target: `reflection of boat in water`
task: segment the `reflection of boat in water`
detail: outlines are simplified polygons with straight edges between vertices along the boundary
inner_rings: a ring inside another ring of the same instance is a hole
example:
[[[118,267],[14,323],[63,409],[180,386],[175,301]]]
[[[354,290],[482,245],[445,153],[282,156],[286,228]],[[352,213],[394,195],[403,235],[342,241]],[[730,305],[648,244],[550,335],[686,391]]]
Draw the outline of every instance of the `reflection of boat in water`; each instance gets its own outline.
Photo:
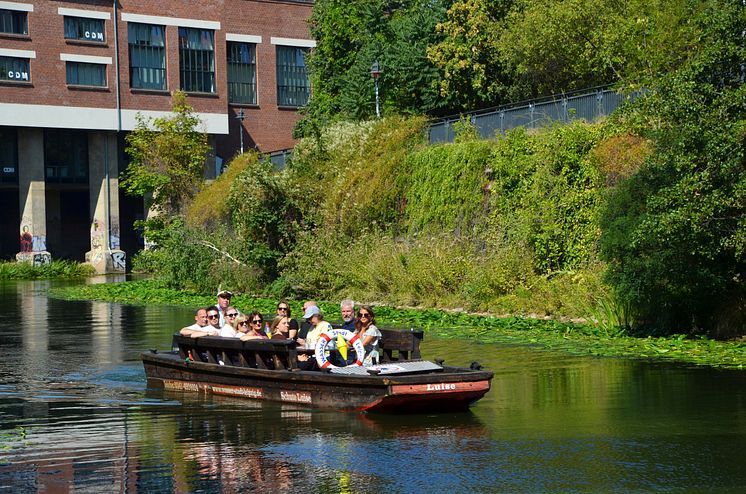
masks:
[[[208,393],[294,404],[312,407],[351,410],[409,412],[463,410],[489,392],[493,372],[439,365],[419,359],[419,344],[423,336],[421,331],[382,330],[381,351],[383,362],[375,367],[347,367],[326,369],[322,372],[300,370],[298,364],[298,350],[293,342],[288,340],[241,340],[215,337],[192,338],[174,335],[174,346],[179,351],[142,353],[142,358],[149,385],[174,390]]]

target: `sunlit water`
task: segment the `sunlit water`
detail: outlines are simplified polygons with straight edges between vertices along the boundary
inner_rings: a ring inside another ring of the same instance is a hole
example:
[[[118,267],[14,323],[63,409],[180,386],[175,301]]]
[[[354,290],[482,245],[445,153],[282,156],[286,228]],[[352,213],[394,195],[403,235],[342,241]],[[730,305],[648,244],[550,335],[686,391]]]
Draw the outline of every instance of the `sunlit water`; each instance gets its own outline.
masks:
[[[0,283],[0,490],[7,492],[350,492],[358,493],[433,492],[547,492],[693,492],[746,493],[746,373],[626,360],[570,356],[530,347],[491,345],[425,337],[423,355],[465,365],[476,359],[495,372],[492,391],[468,413],[398,416],[317,411],[236,399],[147,390],[139,353],[150,348],[168,349],[172,331],[192,321],[190,308],[137,307],[95,302],[68,302],[47,298],[48,282]]]

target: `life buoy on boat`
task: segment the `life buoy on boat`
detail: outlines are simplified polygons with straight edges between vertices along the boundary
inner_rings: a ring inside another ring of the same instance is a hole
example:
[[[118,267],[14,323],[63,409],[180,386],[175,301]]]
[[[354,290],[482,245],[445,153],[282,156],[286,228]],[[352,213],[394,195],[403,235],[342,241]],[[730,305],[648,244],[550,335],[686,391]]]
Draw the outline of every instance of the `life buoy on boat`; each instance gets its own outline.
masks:
[[[331,340],[341,336],[353,347],[356,353],[356,361],[350,365],[362,366],[365,354],[365,350],[360,336],[346,329],[331,329],[333,330],[321,333],[315,347],[315,355],[318,366],[323,369],[328,368],[334,368],[339,367],[332,364],[327,358],[325,353],[327,345]]]

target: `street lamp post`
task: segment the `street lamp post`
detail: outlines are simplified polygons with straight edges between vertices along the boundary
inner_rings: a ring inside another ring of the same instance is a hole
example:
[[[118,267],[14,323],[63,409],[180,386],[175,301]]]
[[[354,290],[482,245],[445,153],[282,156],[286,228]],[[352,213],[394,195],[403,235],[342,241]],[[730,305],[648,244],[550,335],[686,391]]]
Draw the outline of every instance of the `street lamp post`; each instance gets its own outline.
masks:
[[[240,152],[242,155],[244,151],[243,140],[243,121],[245,117],[244,110],[240,109],[237,114],[235,118],[240,121],[239,122],[239,126],[240,148]]]
[[[375,102],[376,114],[377,118],[380,118],[379,90],[378,81],[379,76],[382,72],[380,69],[379,63],[376,59],[372,64],[370,73],[374,80],[375,94]]]

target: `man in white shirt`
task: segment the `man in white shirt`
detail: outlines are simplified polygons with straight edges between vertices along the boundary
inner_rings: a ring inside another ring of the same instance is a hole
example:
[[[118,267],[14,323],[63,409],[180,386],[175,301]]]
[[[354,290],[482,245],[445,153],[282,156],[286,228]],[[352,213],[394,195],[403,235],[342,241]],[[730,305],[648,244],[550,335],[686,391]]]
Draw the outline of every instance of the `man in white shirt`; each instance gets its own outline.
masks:
[[[221,328],[219,324],[220,317],[218,308],[215,306],[209,306],[206,310],[208,325],[207,325],[199,330],[194,330],[188,335],[194,339],[203,336],[219,336]]]
[[[225,317],[225,313],[230,304],[231,299],[233,295],[231,291],[225,290],[219,290],[217,294],[217,302],[216,306],[219,312],[219,324],[221,328],[226,324]]]
[[[183,336],[190,336],[193,331],[200,331],[204,329],[208,324],[207,315],[207,311],[205,308],[201,308],[196,311],[194,318],[196,322],[189,326],[185,327],[180,330],[180,334]]]

